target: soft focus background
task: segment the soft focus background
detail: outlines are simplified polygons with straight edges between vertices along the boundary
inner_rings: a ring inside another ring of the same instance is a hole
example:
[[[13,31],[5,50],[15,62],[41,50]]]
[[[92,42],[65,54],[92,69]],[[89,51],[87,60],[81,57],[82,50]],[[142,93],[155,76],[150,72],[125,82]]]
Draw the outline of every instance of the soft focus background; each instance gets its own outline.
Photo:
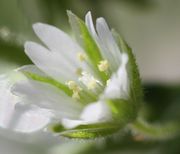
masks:
[[[145,99],[149,108],[146,114],[148,121],[165,121],[173,119],[180,119],[180,38],[180,0],[66,0],[62,1],[58,0],[0,0],[0,73],[4,73],[23,65],[31,63],[29,59],[25,55],[23,51],[23,45],[26,40],[37,40],[31,28],[32,24],[36,22],[42,22],[54,25],[64,30],[69,33],[71,33],[66,14],[66,10],[71,10],[83,19],[87,11],[91,10],[94,18],[102,16],[105,17],[111,27],[115,28],[126,40],[133,49],[136,56],[144,86],[145,92]],[[44,139],[49,141],[39,146],[34,142],[29,143],[13,141],[4,137],[0,137],[0,154],[62,154],[91,154],[95,153],[116,154],[122,153],[123,154],[139,153],[152,154],[180,154],[180,141],[179,137],[165,141],[133,141],[128,134],[122,134],[117,138],[104,139],[103,141],[89,141],[88,143],[81,141],[71,141],[64,139],[54,139],[48,136]],[[61,141],[64,144],[58,145]]]

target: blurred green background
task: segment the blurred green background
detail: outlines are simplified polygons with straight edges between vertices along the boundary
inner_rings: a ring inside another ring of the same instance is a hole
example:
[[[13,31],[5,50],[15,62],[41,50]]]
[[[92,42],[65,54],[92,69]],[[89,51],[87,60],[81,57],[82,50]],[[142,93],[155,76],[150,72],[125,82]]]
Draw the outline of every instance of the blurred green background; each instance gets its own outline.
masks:
[[[176,119],[180,119],[180,67],[180,8],[180,0],[63,0],[0,0],[0,73],[4,73],[23,65],[31,63],[24,53],[23,45],[26,40],[38,40],[32,30],[32,24],[36,22],[42,22],[54,25],[69,33],[71,33],[66,14],[66,10],[71,10],[83,19],[87,11],[91,10],[94,19],[101,16],[105,17],[111,27],[115,28],[126,40],[133,49],[136,56],[144,86],[146,106],[144,115],[151,122],[164,121]],[[97,153],[110,154],[156,154],[180,154],[180,139],[178,136],[170,140],[160,141],[134,141],[129,134],[129,132],[125,132],[118,137],[87,142],[63,140],[63,145],[58,146],[58,141],[46,147],[42,147],[35,146],[35,143],[27,144],[19,143],[0,137],[0,153],[5,154],[34,154],[38,153],[57,154],[93,154]]]

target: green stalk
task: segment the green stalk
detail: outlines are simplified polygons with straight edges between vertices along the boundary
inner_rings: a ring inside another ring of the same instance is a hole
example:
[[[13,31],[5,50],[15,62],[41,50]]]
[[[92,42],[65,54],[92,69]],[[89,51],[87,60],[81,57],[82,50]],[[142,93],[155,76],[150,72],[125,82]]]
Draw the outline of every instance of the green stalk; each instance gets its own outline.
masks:
[[[154,124],[151,124],[142,119],[138,118],[135,122],[130,125],[131,130],[139,135],[142,135],[144,138],[149,139],[161,140],[166,139],[170,139],[179,135],[180,135],[180,122],[170,122],[163,124],[158,123]]]

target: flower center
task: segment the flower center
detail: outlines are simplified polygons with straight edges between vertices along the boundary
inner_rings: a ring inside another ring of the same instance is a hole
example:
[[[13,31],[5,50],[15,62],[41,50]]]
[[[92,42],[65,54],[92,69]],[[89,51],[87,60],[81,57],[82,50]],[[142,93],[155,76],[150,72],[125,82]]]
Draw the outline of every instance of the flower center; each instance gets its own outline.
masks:
[[[82,70],[82,68],[77,68],[75,72],[79,77],[78,78],[79,84],[74,81],[68,81],[66,84],[73,93],[72,94],[72,98],[76,99],[77,100],[81,100],[84,96],[87,100],[89,96],[91,99],[95,99],[98,98],[98,94],[102,92],[103,90],[103,86],[104,86],[101,82],[88,72]],[[100,72],[103,72],[108,73],[109,66],[109,62],[107,60],[103,60],[99,62],[98,66],[97,66]],[[80,52],[78,54],[77,52],[77,57],[80,62],[85,62],[87,60],[87,56],[84,53]],[[87,89],[80,88],[84,85],[86,88]],[[82,85],[81,87],[78,85]],[[108,83],[108,80],[107,81]]]
[[[79,76],[79,81],[80,81],[86,86],[88,90],[93,90],[99,86],[100,85],[102,85],[100,81],[96,79],[90,74],[86,72],[82,72],[82,76],[80,78]]]

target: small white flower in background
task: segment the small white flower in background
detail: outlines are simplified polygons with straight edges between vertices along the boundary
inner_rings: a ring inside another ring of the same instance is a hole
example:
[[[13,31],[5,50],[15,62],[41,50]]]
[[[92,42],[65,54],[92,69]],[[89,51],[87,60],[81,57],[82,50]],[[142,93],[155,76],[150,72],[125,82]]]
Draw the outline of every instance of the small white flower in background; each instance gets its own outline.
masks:
[[[109,134],[118,130],[136,118],[137,111],[142,96],[138,71],[135,62],[131,49],[127,45],[118,35],[115,31],[111,32],[108,27],[106,21],[102,18],[98,18],[96,22],[96,30],[93,24],[90,11],[87,13],[85,23],[72,13],[68,11],[69,20],[76,37],[77,41],[73,40],[69,35],[57,28],[43,23],[37,23],[32,26],[36,34],[45,45],[45,47],[35,42],[25,42],[25,52],[35,65],[29,65],[19,68],[18,71],[23,73],[27,78],[14,83],[11,89],[12,95],[8,91],[9,99],[7,102],[11,102],[13,99],[17,99],[12,106],[1,109],[4,112],[13,108],[15,115],[8,115],[5,119],[0,119],[1,127],[6,127],[21,132],[33,132],[41,129],[46,130],[68,137],[81,138],[92,138]],[[0,97],[4,98],[7,97],[3,95]],[[13,118],[9,120],[8,116]]]

